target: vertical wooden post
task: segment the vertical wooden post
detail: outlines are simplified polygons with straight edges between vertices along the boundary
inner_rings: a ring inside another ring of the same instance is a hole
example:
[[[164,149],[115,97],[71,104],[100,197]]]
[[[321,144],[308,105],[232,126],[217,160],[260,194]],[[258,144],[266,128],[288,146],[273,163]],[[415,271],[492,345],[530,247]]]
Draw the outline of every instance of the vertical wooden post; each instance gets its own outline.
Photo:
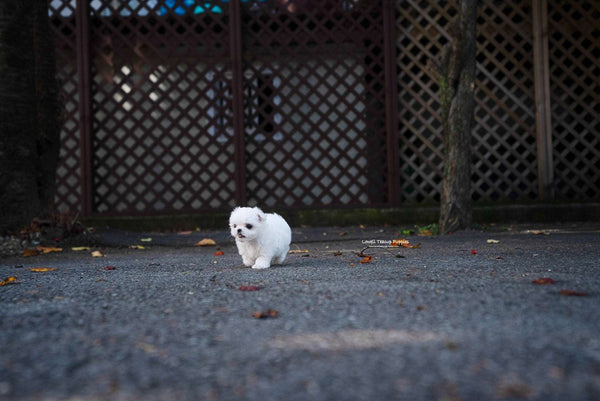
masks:
[[[92,107],[91,80],[91,66],[90,45],[89,0],[77,0],[76,5],[76,50],[77,64],[79,107],[78,105],[80,132],[80,160],[81,182],[81,215],[86,216],[90,215],[92,211],[93,186],[92,161],[93,154],[92,149],[93,120]]]
[[[391,0],[383,0],[383,5],[382,9],[383,15],[384,54],[385,76],[385,108],[386,112],[385,117],[387,148],[387,165],[388,205],[393,206],[399,206],[400,200],[400,184],[399,179],[400,175],[399,160],[398,125],[397,83],[396,62],[395,10],[395,2]]]
[[[550,200],[554,198],[553,183],[553,155],[550,99],[549,66],[547,0],[532,0],[533,28],[534,72],[536,112],[536,130],[539,191],[539,199]]]
[[[245,156],[246,148],[244,137],[244,90],[242,84],[243,77],[242,42],[242,12],[240,4],[240,0],[233,0],[229,2],[229,42],[231,62],[231,76],[233,119],[233,136],[234,146],[235,174],[234,172],[236,193],[235,198],[237,205],[242,206],[246,204],[246,160]]]

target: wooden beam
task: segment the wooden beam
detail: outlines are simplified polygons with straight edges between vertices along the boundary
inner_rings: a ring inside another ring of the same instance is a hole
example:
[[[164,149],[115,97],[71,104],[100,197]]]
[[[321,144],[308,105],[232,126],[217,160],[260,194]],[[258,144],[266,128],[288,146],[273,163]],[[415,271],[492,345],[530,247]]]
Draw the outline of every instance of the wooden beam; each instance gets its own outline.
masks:
[[[383,0],[383,6],[384,49],[385,81],[385,108],[386,112],[385,119],[386,124],[387,154],[387,165],[388,205],[395,206],[399,206],[400,202],[400,178],[399,155],[398,124],[398,106],[397,101],[398,93],[397,86],[396,53],[395,16],[395,3],[391,0]]]
[[[234,153],[235,169],[234,173],[236,186],[236,205],[245,207],[246,199],[245,158],[245,145],[243,91],[243,65],[242,54],[241,15],[241,6],[239,0],[233,0],[229,2],[229,20],[230,50],[232,79],[231,83],[232,87],[232,101],[233,121],[234,143]]]
[[[533,28],[534,69],[536,116],[536,129],[539,195],[540,199],[549,200],[554,199],[554,191],[553,185],[554,177],[551,114],[550,101],[551,101],[548,38],[548,23],[547,0],[532,0]]]
[[[78,105],[80,136],[81,206],[81,216],[89,216],[93,211],[93,175],[92,171],[93,145],[93,123],[92,100],[91,82],[92,78],[91,72],[90,31],[90,13],[88,0],[77,0],[76,7],[76,30],[78,93],[79,100]]]

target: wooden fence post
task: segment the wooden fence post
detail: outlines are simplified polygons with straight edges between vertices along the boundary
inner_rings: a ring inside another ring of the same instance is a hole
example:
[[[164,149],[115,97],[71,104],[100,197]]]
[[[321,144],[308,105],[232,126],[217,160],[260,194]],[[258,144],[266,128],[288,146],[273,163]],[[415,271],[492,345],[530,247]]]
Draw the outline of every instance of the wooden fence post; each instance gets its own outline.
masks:
[[[241,8],[239,0],[233,0],[229,2],[229,24],[230,46],[230,57],[232,76],[231,84],[232,88],[233,128],[234,136],[234,150],[235,170],[234,174],[236,186],[236,204],[239,206],[244,206],[246,202],[245,155],[244,126],[243,84],[242,86],[243,71],[241,25],[242,21],[241,16]]]
[[[553,155],[550,98],[549,69],[548,24],[547,0],[532,0],[533,28],[534,72],[536,112],[536,130],[539,191],[539,199],[550,200],[554,199],[553,182]]]
[[[385,90],[386,124],[387,151],[388,197],[387,201],[389,206],[397,207],[400,203],[400,179],[399,156],[398,125],[398,99],[396,61],[395,9],[395,2],[391,0],[383,0],[383,11],[384,44]]]
[[[89,10],[89,0],[77,0],[76,7],[76,51],[77,63],[79,108],[80,144],[81,196],[81,215],[88,216],[92,213],[93,192],[92,183],[93,178],[92,171],[92,161],[93,153],[92,149],[93,119],[92,109],[91,78],[90,35]]]

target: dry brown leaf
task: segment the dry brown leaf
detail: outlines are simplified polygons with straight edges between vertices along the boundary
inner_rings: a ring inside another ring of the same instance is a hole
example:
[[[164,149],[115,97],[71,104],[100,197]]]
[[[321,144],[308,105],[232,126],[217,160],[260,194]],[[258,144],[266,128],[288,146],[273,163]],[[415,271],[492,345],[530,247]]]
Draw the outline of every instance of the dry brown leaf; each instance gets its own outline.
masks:
[[[208,238],[204,238],[194,245],[197,246],[212,246],[216,245],[216,242],[212,239]]]
[[[72,247],[71,250],[74,251],[89,251],[91,250],[90,247],[86,246],[81,246],[83,247]]]
[[[39,255],[40,253],[41,252],[36,249],[25,249],[23,252],[22,256],[26,257],[30,257]]]
[[[97,251],[93,251],[91,254],[92,257],[104,257],[104,256],[100,251],[96,250]]]
[[[58,252],[62,252],[62,248],[54,247],[37,246],[36,249],[38,251],[41,253],[47,253]]]
[[[572,296],[583,297],[589,295],[586,293],[564,289],[560,291],[560,295],[565,296]]]
[[[306,250],[302,250],[298,249],[296,250],[291,250],[287,253],[292,254],[309,253],[309,251],[305,249]]]
[[[269,309],[265,311],[257,311],[252,313],[252,317],[259,319],[274,318],[278,317],[279,316],[279,312],[277,310]]]
[[[537,278],[539,279],[532,280],[533,285],[534,284],[543,285],[555,284],[556,282],[554,279],[550,278]]]
[[[33,267],[28,269],[33,272],[46,272],[53,271],[57,270],[57,268],[41,267]]]
[[[2,281],[0,281],[0,286],[4,286],[12,283],[13,285],[17,279],[17,277],[15,276],[11,276]]]
[[[397,240],[392,240],[391,246],[394,247],[402,246],[400,247],[402,247],[414,249],[419,248],[421,244],[419,243],[415,245],[410,245],[409,241],[405,239],[395,239]]]

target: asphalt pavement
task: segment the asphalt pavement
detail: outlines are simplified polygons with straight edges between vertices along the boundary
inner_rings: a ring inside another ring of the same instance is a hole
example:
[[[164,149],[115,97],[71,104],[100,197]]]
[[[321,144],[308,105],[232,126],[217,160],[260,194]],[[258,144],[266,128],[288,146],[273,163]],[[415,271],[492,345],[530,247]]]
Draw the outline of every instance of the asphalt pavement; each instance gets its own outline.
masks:
[[[600,229],[589,223],[556,226],[500,228],[466,231],[446,236],[417,236],[400,227],[294,228],[292,252],[284,265],[258,271],[244,267],[226,231],[179,233],[139,233],[99,230],[94,247],[75,250],[73,243],[59,252],[0,259],[0,281],[17,277],[0,288],[0,400],[90,401],[95,400],[261,400],[444,400],[600,400]],[[204,237],[215,241],[215,246],[193,246]],[[419,247],[390,246],[395,239],[406,239],[403,245]]]

